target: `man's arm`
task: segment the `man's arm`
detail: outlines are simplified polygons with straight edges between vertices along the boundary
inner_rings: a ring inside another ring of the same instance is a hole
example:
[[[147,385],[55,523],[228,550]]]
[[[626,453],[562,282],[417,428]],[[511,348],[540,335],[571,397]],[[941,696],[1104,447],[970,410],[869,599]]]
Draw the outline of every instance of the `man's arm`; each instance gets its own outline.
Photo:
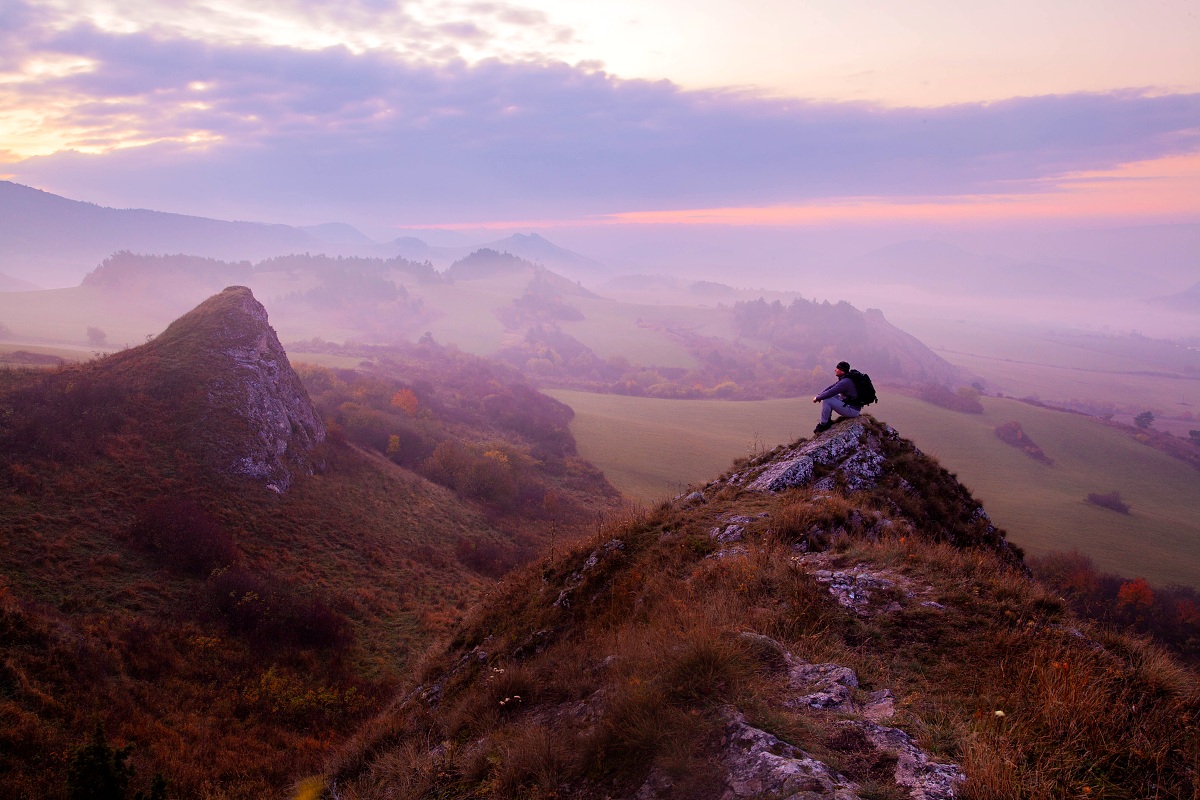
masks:
[[[839,394],[847,394],[855,398],[857,395],[853,382],[850,378],[844,377],[814,397],[812,402],[816,403]]]

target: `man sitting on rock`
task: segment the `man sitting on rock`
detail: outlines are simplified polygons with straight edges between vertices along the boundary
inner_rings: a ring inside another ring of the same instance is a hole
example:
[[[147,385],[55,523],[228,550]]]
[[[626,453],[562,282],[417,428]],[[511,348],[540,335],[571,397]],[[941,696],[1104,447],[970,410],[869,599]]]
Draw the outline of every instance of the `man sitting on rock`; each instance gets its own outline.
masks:
[[[848,362],[842,361],[837,364],[835,373],[838,380],[813,398],[814,403],[822,402],[821,420],[814,430],[814,434],[819,434],[827,430],[832,426],[831,415],[836,411],[842,419],[860,416],[861,406],[857,400],[857,389],[853,381],[849,376],[850,366]]]

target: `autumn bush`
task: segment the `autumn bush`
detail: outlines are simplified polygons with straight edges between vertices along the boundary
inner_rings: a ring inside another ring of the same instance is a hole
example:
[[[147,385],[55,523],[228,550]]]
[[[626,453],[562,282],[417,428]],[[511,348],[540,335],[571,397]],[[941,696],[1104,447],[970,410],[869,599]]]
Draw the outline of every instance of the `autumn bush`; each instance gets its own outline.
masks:
[[[498,578],[518,566],[527,563],[535,557],[537,550],[530,541],[502,541],[487,539],[469,539],[462,536],[455,545],[455,556],[460,563],[477,573],[492,578]]]
[[[1089,493],[1086,498],[1087,503],[1098,506],[1127,515],[1131,513],[1131,508],[1121,497],[1118,491],[1114,491],[1107,493]]]
[[[311,676],[302,676],[287,668],[271,665],[260,674],[257,681],[252,683],[243,690],[241,700],[249,710],[266,715],[295,727],[315,727],[328,726],[359,714],[369,702],[355,685],[314,684]]]
[[[232,537],[217,520],[195,501],[185,497],[161,496],[143,505],[129,531],[132,540],[148,550],[174,569],[193,575],[206,575],[214,569],[234,563],[238,557],[238,551]]]
[[[284,646],[340,651],[347,649],[352,641],[352,631],[348,619],[314,593],[296,589],[270,573],[256,574],[240,568],[230,568],[214,573],[206,583],[205,592],[210,607],[231,632],[241,636],[254,646],[268,648]]]
[[[1037,579],[1064,597],[1078,614],[1106,625],[1148,636],[1193,663],[1200,663],[1200,590],[1176,584],[1155,587],[1144,578],[1130,578],[1100,570],[1091,558],[1077,551],[1048,553],[1028,558],[1030,566]]]
[[[922,400],[947,409],[966,413],[981,414],[985,411],[979,398],[981,394],[972,387],[961,387],[957,390],[953,390],[943,385],[934,383],[926,383],[919,390],[918,395]]]

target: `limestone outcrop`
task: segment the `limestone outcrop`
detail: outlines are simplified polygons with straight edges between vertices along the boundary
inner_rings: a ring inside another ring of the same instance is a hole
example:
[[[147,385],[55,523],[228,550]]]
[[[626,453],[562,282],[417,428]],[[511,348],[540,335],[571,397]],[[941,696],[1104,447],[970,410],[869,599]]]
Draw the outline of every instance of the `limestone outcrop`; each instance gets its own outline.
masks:
[[[866,415],[839,421],[828,431],[765,454],[693,493],[703,498],[726,489],[776,494],[795,489],[809,489],[814,493],[872,493],[896,514],[881,514],[877,512],[855,511],[852,527],[871,538],[896,529],[894,525],[917,525],[927,537],[961,546],[985,546],[997,552],[1015,565],[1023,564],[1022,555],[992,523],[985,510],[955,478],[889,426]],[[929,508],[939,506],[954,510],[951,518],[908,520],[903,506]],[[833,535],[841,531],[813,531]]]
[[[228,443],[226,464],[229,472],[264,481],[271,488],[284,492],[289,487],[294,468],[311,472],[315,465],[309,456],[313,448],[325,439],[325,429],[273,329],[268,324],[267,312],[246,287],[230,287],[218,296],[224,306],[221,317],[225,324],[217,330],[212,345],[227,363],[221,374],[214,376],[205,398],[214,415],[230,413],[240,418],[246,435]]]
[[[826,434],[800,444],[775,457],[762,471],[751,479],[744,481],[747,488],[756,491],[778,492],[788,488],[813,484],[816,489],[831,490],[835,484],[834,472],[840,472],[846,488],[852,491],[874,486],[883,473],[886,457],[881,448],[883,439],[899,440],[899,436],[894,429],[886,426],[881,434],[870,429],[858,418],[837,425]],[[827,468],[826,476],[817,478],[818,468]]]
[[[247,287],[233,286],[210,298],[171,324],[164,332],[145,345],[115,354],[105,361],[105,369],[120,373],[123,381],[163,409],[173,440],[204,468],[222,475],[244,476],[261,482],[276,492],[286,492],[296,474],[310,474],[320,466],[312,453],[327,433],[268,319],[266,310]]]

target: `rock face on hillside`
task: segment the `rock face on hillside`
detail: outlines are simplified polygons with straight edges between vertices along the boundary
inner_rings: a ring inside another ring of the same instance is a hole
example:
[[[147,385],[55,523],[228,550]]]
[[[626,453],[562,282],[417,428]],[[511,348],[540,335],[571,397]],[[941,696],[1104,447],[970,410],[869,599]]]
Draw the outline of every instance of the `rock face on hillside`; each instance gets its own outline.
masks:
[[[840,474],[846,488],[852,491],[874,486],[883,472],[886,458],[881,446],[883,438],[897,440],[898,436],[893,429],[885,428],[882,435],[869,431],[862,421],[855,419],[841,424],[815,440],[803,443],[774,457],[757,476],[748,481],[744,475],[735,477],[752,490],[776,492],[812,483],[818,489],[833,489]],[[830,468],[830,472],[815,481],[815,472],[820,467]]]
[[[187,439],[199,449],[209,466],[224,474],[240,475],[261,481],[277,492],[287,491],[297,471],[311,474],[317,465],[311,454],[315,446],[324,440],[326,432],[273,329],[268,324],[267,312],[247,287],[233,286],[210,298],[171,324],[164,332],[146,347],[150,368],[142,380],[156,384],[151,390],[168,387],[178,395],[177,422],[190,434]]]
[[[704,488],[700,495],[729,487],[755,492],[778,493],[791,489],[810,487],[817,492],[857,492],[877,489],[894,496],[893,505],[917,503],[930,508],[953,509],[953,514],[924,522],[926,535],[962,547],[983,545],[1015,564],[1022,564],[1022,556],[992,523],[986,511],[953,476],[924,457],[920,450],[890,427],[865,416],[840,420],[834,427],[810,440],[802,440],[788,447],[781,447]],[[866,515],[859,513],[855,520],[859,529],[872,527]],[[874,537],[884,534],[884,529],[865,530]],[[915,471],[921,473],[921,481],[914,477]]]

